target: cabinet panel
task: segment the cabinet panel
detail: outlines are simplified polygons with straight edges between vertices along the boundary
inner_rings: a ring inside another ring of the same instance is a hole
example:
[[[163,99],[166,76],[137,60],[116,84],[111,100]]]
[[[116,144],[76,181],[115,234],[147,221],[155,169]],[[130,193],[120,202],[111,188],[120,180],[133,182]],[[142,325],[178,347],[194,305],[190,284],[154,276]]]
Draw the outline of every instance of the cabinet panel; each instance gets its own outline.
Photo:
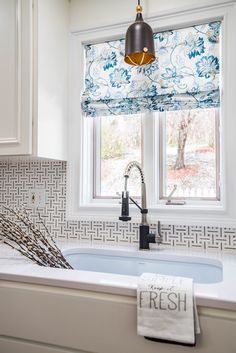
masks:
[[[14,337],[15,342],[24,342],[27,348],[27,342],[49,347],[67,347],[62,349],[63,353],[71,352],[116,353],[126,352],[133,353],[190,353],[189,347],[180,346],[158,342],[147,341],[142,337],[137,335],[137,309],[136,298],[119,295],[85,291],[77,289],[71,289],[13,282],[0,281],[0,311],[1,315],[0,326],[0,352],[8,353],[8,351],[1,350],[1,338]],[[193,353],[235,353],[236,312],[219,309],[198,307],[200,321],[201,333],[197,338],[197,343]],[[12,348],[9,353],[21,353],[20,350],[16,351]],[[7,347],[11,347],[9,342]],[[28,353],[26,349],[23,353]]]
[[[17,10],[15,5],[15,1],[9,0],[11,1],[0,0],[0,68],[1,72],[0,95],[0,105],[1,109],[0,120],[1,127],[0,132],[0,143],[17,142],[19,138],[18,133],[18,92],[16,79],[19,69],[19,57],[17,52],[18,50],[17,41],[18,31]]]
[[[30,154],[32,142],[32,121],[31,106],[32,102],[31,95],[31,69],[32,65],[31,54],[32,44],[31,37],[32,3],[28,0],[0,0],[0,98],[0,155]]]
[[[50,346],[43,344],[39,344],[35,342],[29,342],[24,340],[20,340],[10,337],[12,338],[4,337],[0,337],[0,352],[9,353],[75,353],[75,350],[66,349],[61,347],[55,346]],[[76,350],[76,353],[87,353],[77,350]]]

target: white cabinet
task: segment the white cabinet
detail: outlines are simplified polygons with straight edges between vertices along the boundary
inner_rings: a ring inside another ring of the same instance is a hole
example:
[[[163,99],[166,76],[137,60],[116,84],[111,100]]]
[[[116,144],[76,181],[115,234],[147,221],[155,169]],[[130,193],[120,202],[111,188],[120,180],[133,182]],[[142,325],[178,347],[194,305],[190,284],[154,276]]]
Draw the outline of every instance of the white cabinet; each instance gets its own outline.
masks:
[[[32,154],[32,113],[31,109],[32,93],[31,75],[32,61],[31,21],[32,11],[32,6],[29,0],[0,0],[0,155],[21,154]]]
[[[19,340],[12,338],[1,338],[0,336],[0,352],[5,353],[69,353],[73,352],[69,349],[64,348],[60,347],[37,343],[38,342],[29,342],[25,340]],[[76,353],[87,353],[77,350],[76,350]]]
[[[191,348],[169,344],[148,341],[137,335],[137,307],[136,298],[121,295],[74,289],[50,286],[48,280],[45,286],[38,284],[35,277],[35,284],[29,284],[4,280],[0,280],[0,352],[7,353],[64,353],[75,352],[80,353],[84,352],[103,353],[193,353],[235,353],[236,311],[202,307],[198,307],[201,333],[197,338],[196,348]]]
[[[65,0],[0,0],[0,156],[9,155],[28,155],[39,157],[65,160],[67,156],[67,116],[68,82],[68,58],[69,52],[68,47],[69,19],[68,10],[69,2]]]

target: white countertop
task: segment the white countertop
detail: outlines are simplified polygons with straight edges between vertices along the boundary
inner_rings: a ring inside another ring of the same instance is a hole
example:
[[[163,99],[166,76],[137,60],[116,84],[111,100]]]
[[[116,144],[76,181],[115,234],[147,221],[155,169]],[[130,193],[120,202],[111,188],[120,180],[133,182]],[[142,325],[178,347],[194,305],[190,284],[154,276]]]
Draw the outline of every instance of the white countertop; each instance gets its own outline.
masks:
[[[0,244],[0,280],[2,280],[45,285],[93,291],[132,296],[136,296],[137,279],[139,277],[123,275],[64,269],[51,268],[38,266],[3,244]],[[194,288],[197,304],[201,306],[219,308],[231,310],[236,310],[236,255],[232,254],[196,251],[192,251],[185,249],[164,249],[160,248],[159,250],[151,250],[151,252],[160,252],[166,255],[175,255],[195,257],[204,257],[221,261],[223,265],[223,281],[211,284],[195,284]],[[120,250],[135,252],[138,249],[130,248],[113,247],[105,246],[91,246],[77,242],[66,241],[57,244],[64,250],[71,248],[79,247]]]

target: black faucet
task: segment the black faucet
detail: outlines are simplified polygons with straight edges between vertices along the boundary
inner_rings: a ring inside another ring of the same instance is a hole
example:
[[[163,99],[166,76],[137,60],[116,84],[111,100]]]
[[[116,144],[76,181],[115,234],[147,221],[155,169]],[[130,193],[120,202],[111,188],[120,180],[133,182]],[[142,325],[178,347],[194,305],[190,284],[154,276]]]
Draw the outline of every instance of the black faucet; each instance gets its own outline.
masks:
[[[129,199],[140,209],[141,216],[142,214],[142,219],[141,223],[139,227],[139,249],[150,249],[149,244],[152,243],[156,243],[156,235],[149,232],[149,226],[147,220],[147,216],[148,210],[146,206],[146,185],[144,179],[144,175],[140,164],[135,161],[131,161],[127,166],[124,173],[125,183],[124,190],[122,193],[122,198],[121,215],[118,220],[125,221],[129,221],[132,219],[129,215]],[[127,182],[131,171],[133,167],[137,168],[140,174],[141,178],[141,208],[138,204],[133,198],[129,196],[129,192],[127,190]],[[161,242],[160,229],[160,222],[158,222],[158,237],[157,239],[159,243]]]

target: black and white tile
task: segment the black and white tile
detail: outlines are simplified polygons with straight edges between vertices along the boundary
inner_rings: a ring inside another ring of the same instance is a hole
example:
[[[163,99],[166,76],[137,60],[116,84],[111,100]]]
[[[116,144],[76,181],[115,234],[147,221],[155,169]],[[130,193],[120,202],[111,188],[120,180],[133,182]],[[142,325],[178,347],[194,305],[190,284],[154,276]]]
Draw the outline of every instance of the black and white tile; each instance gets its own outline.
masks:
[[[89,243],[98,243],[126,245],[128,246],[138,244],[138,233],[139,227],[138,223],[131,223],[96,221],[66,221],[66,162],[38,160],[7,160],[0,160],[0,205],[7,205],[18,207],[25,205],[30,211],[33,218],[37,219],[37,212],[27,207],[29,203],[29,189],[41,188],[46,190],[46,203],[42,214],[52,235],[56,238],[78,240]],[[216,250],[228,251],[236,253],[236,228],[185,225],[165,224],[161,225],[162,247],[169,247]],[[157,224],[151,224],[151,231],[157,233]]]

